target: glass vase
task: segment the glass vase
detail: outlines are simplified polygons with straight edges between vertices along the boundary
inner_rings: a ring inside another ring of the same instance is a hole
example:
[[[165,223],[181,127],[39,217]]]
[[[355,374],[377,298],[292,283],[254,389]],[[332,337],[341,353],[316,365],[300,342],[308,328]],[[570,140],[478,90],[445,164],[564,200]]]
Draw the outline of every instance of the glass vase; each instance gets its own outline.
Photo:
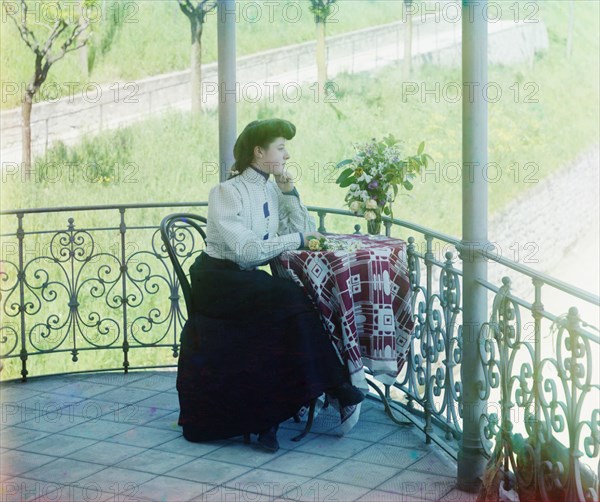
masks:
[[[382,220],[379,218],[372,220],[367,220],[367,230],[370,235],[379,235],[381,232],[381,226]]]

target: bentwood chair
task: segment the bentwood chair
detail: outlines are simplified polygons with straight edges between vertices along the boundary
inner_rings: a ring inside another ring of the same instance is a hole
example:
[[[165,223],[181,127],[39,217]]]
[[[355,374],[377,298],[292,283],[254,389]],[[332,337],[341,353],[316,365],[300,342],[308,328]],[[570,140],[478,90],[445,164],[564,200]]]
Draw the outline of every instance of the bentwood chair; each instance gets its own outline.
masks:
[[[178,280],[181,286],[188,316],[190,318],[192,311],[192,304],[191,285],[182,267],[181,262],[185,262],[194,254],[198,252],[197,247],[197,236],[194,232],[194,230],[200,235],[205,246],[206,243],[206,234],[204,229],[207,223],[207,218],[191,213],[173,213],[163,218],[160,225],[160,229],[161,237]]]

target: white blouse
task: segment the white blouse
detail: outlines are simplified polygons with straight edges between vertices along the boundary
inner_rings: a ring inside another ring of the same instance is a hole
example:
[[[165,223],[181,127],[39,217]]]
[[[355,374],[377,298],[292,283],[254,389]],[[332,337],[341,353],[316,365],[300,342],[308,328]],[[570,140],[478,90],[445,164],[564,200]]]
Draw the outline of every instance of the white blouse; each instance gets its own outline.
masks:
[[[298,249],[302,243],[301,233],[316,231],[316,223],[300,200],[296,190],[284,195],[275,182],[266,178],[259,172],[249,167],[239,175],[217,185],[210,190],[209,199],[206,247],[206,251],[212,258],[227,259],[235,262],[244,270],[253,269],[279,255],[284,251]]]

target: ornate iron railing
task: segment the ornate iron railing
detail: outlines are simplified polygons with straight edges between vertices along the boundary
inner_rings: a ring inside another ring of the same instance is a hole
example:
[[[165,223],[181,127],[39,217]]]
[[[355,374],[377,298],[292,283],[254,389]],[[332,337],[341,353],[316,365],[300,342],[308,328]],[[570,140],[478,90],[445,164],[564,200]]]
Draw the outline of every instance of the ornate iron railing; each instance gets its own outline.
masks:
[[[525,277],[534,284],[531,302],[511,291],[511,279],[504,277],[501,285],[479,281],[491,297],[489,322],[482,326],[478,340],[484,380],[479,382],[481,399],[489,403],[480,419],[482,444],[492,467],[502,467],[503,486],[542,494],[544,500],[595,500],[598,495],[598,477],[593,471],[600,449],[600,388],[593,356],[600,351],[600,340],[597,329],[582,322],[573,302],[585,302],[597,309],[600,304],[598,297],[499,256],[489,247],[482,251],[462,248],[459,239],[404,221],[385,220],[386,234],[408,239],[407,258],[416,324],[407,361],[395,385],[379,391],[392,418],[397,412],[423,430],[426,442],[434,441],[456,458],[463,414],[461,373],[462,342],[461,303],[461,253],[478,252],[491,262],[504,266],[515,277]],[[1,212],[2,226],[0,361],[20,360],[19,371],[6,367],[2,376],[27,378],[29,374],[72,372],[72,364],[81,361],[87,371],[173,366],[179,350],[179,335],[185,319],[179,286],[157,228],[163,216],[182,208],[205,212],[206,203],[174,203],[55,208]],[[326,232],[326,220],[336,232],[348,232],[349,211],[308,207],[318,214],[320,232]],[[202,248],[202,241],[192,232],[179,234],[176,249],[185,270]],[[562,315],[546,311],[542,303],[542,288],[563,291],[569,298]],[[112,213],[119,223],[106,227]]]

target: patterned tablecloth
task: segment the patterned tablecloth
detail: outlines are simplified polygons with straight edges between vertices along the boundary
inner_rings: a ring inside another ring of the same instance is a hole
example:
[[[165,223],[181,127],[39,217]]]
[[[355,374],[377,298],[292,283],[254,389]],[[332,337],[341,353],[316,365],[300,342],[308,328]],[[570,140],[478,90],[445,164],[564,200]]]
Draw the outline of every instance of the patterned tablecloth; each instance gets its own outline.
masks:
[[[411,295],[405,241],[383,236],[359,235],[327,235],[328,240],[335,241],[341,240],[359,249],[318,251],[300,250],[285,252],[273,261],[275,272],[280,276],[290,278],[303,287],[315,303],[328,330],[330,335],[350,373],[352,383],[363,390],[368,391],[364,368],[369,368],[378,380],[386,384],[392,384],[403,367],[409,347],[410,335],[414,326],[411,311]],[[349,430],[357,421],[360,407],[355,410],[342,410],[343,432]]]

